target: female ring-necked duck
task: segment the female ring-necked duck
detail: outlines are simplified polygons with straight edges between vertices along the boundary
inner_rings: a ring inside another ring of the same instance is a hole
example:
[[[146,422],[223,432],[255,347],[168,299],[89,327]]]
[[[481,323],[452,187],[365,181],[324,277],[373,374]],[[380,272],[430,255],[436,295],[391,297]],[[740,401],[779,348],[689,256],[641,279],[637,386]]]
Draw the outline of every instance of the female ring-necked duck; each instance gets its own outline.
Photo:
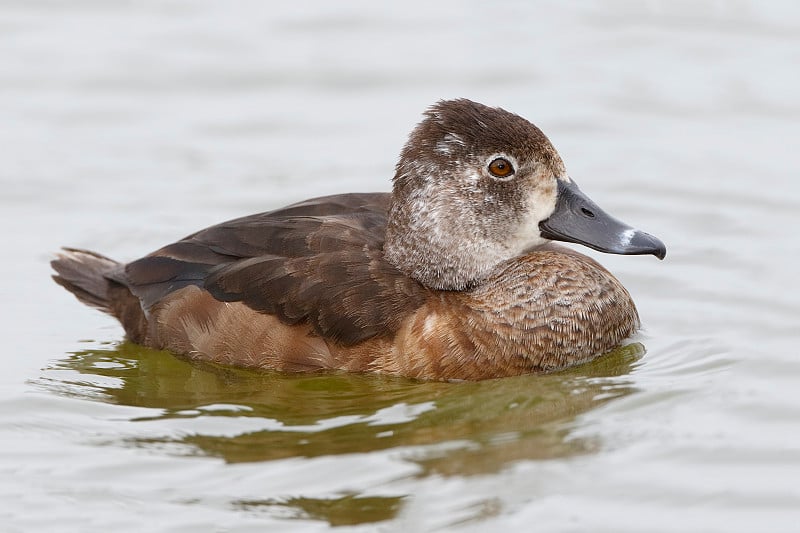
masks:
[[[462,99],[435,103],[412,132],[396,167],[392,193],[345,194],[312,199],[270,212],[240,218],[204,229],[126,265],[89,251],[66,248],[52,263],[55,280],[82,301],[118,318],[132,342],[204,360],[233,365],[295,371],[330,369],[377,372],[424,379],[481,379],[557,370],[590,360],[612,349],[639,327],[639,316],[628,292],[608,271],[587,256],[549,242],[555,240],[577,243],[608,253],[666,255],[664,243],[612,218],[585,196],[568,176],[560,156],[545,135],[527,120],[503,110]]]

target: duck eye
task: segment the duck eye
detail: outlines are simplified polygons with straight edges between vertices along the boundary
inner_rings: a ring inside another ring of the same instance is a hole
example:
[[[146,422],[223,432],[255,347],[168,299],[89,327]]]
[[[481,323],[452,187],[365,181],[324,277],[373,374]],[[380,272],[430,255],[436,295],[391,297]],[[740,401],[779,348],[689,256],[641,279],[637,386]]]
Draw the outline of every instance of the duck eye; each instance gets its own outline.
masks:
[[[514,174],[515,170],[511,163],[507,159],[503,158],[496,158],[489,164],[488,169],[491,174],[496,177],[501,178],[506,178]]]

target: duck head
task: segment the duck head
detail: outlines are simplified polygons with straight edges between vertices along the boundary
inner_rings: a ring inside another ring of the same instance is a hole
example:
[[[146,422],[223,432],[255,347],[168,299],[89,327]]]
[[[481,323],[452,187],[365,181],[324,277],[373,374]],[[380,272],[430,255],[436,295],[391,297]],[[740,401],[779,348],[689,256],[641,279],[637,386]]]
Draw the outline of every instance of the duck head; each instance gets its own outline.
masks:
[[[384,251],[388,261],[428,287],[446,290],[463,290],[479,284],[497,265],[553,240],[578,243],[603,252],[619,254],[651,254],[662,259],[666,253],[665,245],[655,237],[626,225],[607,214],[586,196],[568,176],[563,161],[547,137],[534,125],[518,115],[463,99],[439,102],[427,110],[421,123],[413,130],[396,166]]]

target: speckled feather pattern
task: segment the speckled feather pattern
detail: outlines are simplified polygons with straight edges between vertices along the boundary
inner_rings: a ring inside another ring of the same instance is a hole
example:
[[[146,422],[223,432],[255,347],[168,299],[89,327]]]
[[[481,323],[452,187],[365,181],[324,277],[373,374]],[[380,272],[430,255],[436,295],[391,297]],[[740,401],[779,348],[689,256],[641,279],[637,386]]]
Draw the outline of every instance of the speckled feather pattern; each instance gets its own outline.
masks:
[[[350,347],[316,334],[309,323],[290,325],[272,315],[260,313],[243,304],[221,302],[196,286],[181,289],[156,306],[147,344],[197,358],[226,364],[293,371],[327,369],[380,372],[411,377],[446,379],[477,379],[550,371],[579,364],[608,351],[635,331],[639,320],[629,294],[619,282],[592,259],[558,246],[535,252],[499,267],[490,282],[468,292],[443,291],[431,294],[426,302],[404,317],[396,333],[377,336]],[[534,286],[529,282],[533,276],[539,281]]]
[[[403,201],[392,201],[388,218],[386,253],[388,259],[405,273],[432,288],[454,290],[469,288],[484,280],[496,264],[544,241],[538,237],[538,221],[547,217],[555,202],[556,191],[554,177],[566,177],[566,172],[560,156],[545,135],[533,124],[513,113],[463,100],[455,100],[434,105],[410,136],[397,165],[393,184],[395,197]],[[506,157],[519,163],[513,179],[500,181],[487,173],[485,166],[494,157]]]
[[[196,359],[238,366],[293,371],[336,370],[380,373],[426,379],[480,379],[552,371],[585,362],[613,348],[640,327],[636,307],[625,288],[597,262],[573,250],[550,244],[540,237],[538,223],[554,211],[557,180],[569,181],[563,163],[548,139],[531,123],[513,114],[463,99],[434,105],[410,137],[397,166],[393,193],[344,194],[308,200],[277,210],[233,220],[202,230],[130,263],[118,263],[93,252],[68,249],[53,262],[56,280],[84,302],[118,318],[132,341]],[[507,159],[515,168],[515,174],[504,180],[487,174],[487,163],[497,156]]]

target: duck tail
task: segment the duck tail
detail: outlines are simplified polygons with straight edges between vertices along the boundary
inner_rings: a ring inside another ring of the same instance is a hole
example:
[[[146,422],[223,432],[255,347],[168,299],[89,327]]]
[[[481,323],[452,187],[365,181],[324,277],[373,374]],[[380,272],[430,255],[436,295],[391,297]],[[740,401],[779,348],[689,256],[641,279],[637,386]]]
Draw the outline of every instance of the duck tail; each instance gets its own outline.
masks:
[[[54,281],[72,293],[83,303],[115,316],[110,295],[111,281],[104,276],[120,265],[120,263],[92,251],[70,248],[63,248],[61,253],[51,262],[51,266],[57,273],[52,276]]]

